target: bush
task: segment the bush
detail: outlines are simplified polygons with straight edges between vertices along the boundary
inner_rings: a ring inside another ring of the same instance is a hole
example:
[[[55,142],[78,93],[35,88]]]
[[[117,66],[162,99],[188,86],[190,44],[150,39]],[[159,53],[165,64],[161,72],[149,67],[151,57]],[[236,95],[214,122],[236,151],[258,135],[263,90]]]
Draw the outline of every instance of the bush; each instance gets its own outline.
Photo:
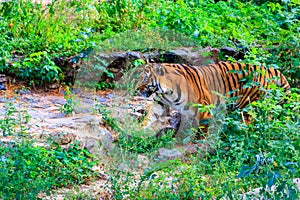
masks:
[[[2,178],[0,185],[0,199],[36,199],[38,194],[43,192],[50,193],[52,189],[59,187],[64,187],[73,185],[83,183],[91,178],[95,175],[91,170],[91,167],[95,165],[95,162],[91,161],[91,156],[87,151],[80,148],[76,144],[65,150],[59,147],[48,149],[43,147],[35,146],[32,142],[24,141],[14,143],[13,145],[6,145],[2,143],[0,145],[0,175]]]
[[[1,46],[0,51],[0,72],[8,73],[13,75],[22,80],[33,81],[37,84],[42,84],[52,82],[62,81],[64,77],[59,74],[64,71],[54,64],[53,60],[57,57],[66,57],[77,54],[82,51],[92,46],[95,46],[93,36],[92,24],[95,24],[97,14],[91,5],[91,1],[75,1],[71,2],[63,0],[61,1],[55,1],[51,4],[44,6],[40,4],[34,3],[30,0],[19,0],[15,1],[5,1],[0,3],[0,42]]]

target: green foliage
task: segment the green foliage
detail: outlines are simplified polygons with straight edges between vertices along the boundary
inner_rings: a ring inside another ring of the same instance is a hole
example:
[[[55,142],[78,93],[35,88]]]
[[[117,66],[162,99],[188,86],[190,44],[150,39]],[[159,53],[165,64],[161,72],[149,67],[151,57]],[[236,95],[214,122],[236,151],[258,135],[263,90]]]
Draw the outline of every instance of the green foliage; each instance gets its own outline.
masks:
[[[67,1],[53,1],[53,3],[46,6],[27,0],[18,0],[16,1],[5,1],[0,3],[0,55],[0,71],[12,74],[23,80],[33,80],[38,84],[63,80],[63,76],[60,75],[61,69],[53,64],[53,58],[61,56],[68,56],[76,54],[89,47],[94,45],[94,39],[90,38],[93,32],[90,28],[91,22],[95,23],[95,17],[97,13],[93,11],[94,9],[90,5],[91,1],[75,1],[71,2]]]
[[[76,108],[77,103],[75,97],[77,97],[73,94],[72,93],[70,89],[68,88],[70,87],[66,87],[66,90],[64,94],[64,98],[66,101],[66,103],[65,104],[61,106],[60,110],[61,112],[67,114],[65,115],[69,115],[73,114],[74,110],[75,106]]]
[[[99,108],[99,112],[102,114],[102,118],[106,125],[107,126],[112,128],[112,130],[117,131],[121,131],[121,129],[118,124],[116,119],[110,116],[111,112],[111,111],[107,109],[105,108],[107,107],[102,106]]]
[[[77,75],[76,80],[76,84],[83,87],[87,87],[97,89],[99,90],[107,88],[112,88],[116,85],[112,81],[114,78],[114,73],[108,70],[107,67],[110,63],[104,59],[101,59],[95,55],[91,54],[87,60],[82,67],[79,74]]]
[[[50,192],[52,188],[66,186],[83,183],[94,175],[91,169],[95,164],[95,162],[91,161],[91,156],[87,151],[82,149],[75,144],[66,149],[59,147],[48,149],[34,145],[33,142],[27,141],[23,141],[21,142],[17,142],[13,145],[8,145],[0,144],[0,169],[1,167],[0,174],[2,178],[0,185],[0,199],[36,199],[38,194],[42,192]]]
[[[15,106],[13,102],[6,102],[5,105],[5,115],[0,120],[0,128],[1,132],[0,132],[2,136],[8,136],[17,135],[22,136],[26,135],[24,124],[29,122],[30,118],[30,116],[23,110],[18,110]]]
[[[139,130],[135,131],[136,130],[130,130],[126,129],[126,133],[127,132],[131,134],[129,135],[123,132],[120,133],[118,137],[118,146],[126,151],[141,153],[153,152],[154,151],[162,147],[171,146],[175,144],[175,140],[172,138],[174,134],[174,131],[166,131],[162,136],[157,138],[153,135],[149,135],[149,132],[147,135],[147,131],[143,131]]]
[[[93,14],[93,10],[90,6],[91,1],[84,1],[86,2],[77,1],[69,2],[64,0],[62,1],[54,1],[53,3],[46,6],[26,0],[18,0],[16,1],[8,1],[2,2],[0,6],[2,25],[2,30],[8,39],[7,43],[1,40],[5,45],[2,50],[13,50],[19,53],[24,53],[28,54],[41,51],[45,51],[57,53],[63,53],[67,55],[80,51],[82,47],[86,45],[85,38],[89,37],[90,31],[88,28],[89,24],[94,21]],[[91,11],[87,14],[84,14],[85,11]]]
[[[236,111],[227,115],[222,121],[222,125],[218,136],[212,144],[216,152],[206,157],[200,157],[197,155],[187,158],[185,163],[178,161],[176,165],[172,165],[169,163],[155,164],[144,170],[144,175],[139,178],[135,178],[130,172],[117,175],[114,174],[114,183],[118,184],[116,197],[123,198],[128,194],[131,198],[152,199],[196,199],[200,197],[204,199],[240,199],[242,194],[247,198],[252,199],[255,195],[247,192],[251,191],[255,188],[261,188],[257,196],[272,199],[298,199],[300,194],[292,180],[299,177],[300,173],[299,169],[300,147],[299,135],[300,125],[299,121],[300,117],[299,108],[299,90],[293,89],[291,94],[284,94],[277,88],[267,91],[267,97],[260,101],[252,103],[246,110],[251,117],[251,123],[247,125],[243,121],[243,111]],[[199,154],[203,154],[203,150],[199,149]],[[207,107],[204,111],[211,111]]]
[[[147,129],[142,129],[139,124],[136,120],[132,119],[128,116],[127,124],[123,125],[119,124],[116,118],[111,116],[111,111],[101,106],[100,111],[102,115],[102,118],[106,126],[110,127],[114,131],[118,132],[118,147],[122,149],[122,150],[126,152],[139,153],[147,153],[152,152],[162,147],[170,146],[174,145],[175,139],[171,137],[174,135],[174,131],[168,130],[163,133],[161,137],[155,137],[151,131]]]
[[[56,1],[46,6],[25,0],[5,1],[0,4],[0,58],[0,71],[12,73],[22,79],[34,80],[38,83],[60,80],[64,77],[59,75],[60,71],[51,61],[56,57],[64,57],[71,56],[90,48],[107,52],[124,50],[167,49],[179,46],[204,46],[221,47],[228,46],[250,51],[252,56],[266,58],[263,63],[281,69],[293,85],[299,85],[299,28],[299,2],[295,0],[289,1],[220,1],[174,1],[151,0],[141,1],[122,0],[114,1],[101,1],[97,4],[93,1]],[[111,87],[110,83],[99,83],[99,88]],[[38,52],[44,52],[34,60],[30,55],[41,54]],[[63,73],[66,69],[61,69]]]
[[[127,70],[124,70],[123,75],[119,81],[117,82],[116,87],[118,89],[127,91],[129,94],[129,96],[132,96],[135,92],[135,90],[136,84],[139,79],[140,72],[143,68],[143,66],[145,63],[145,61],[141,59],[137,59],[132,62],[131,66],[129,66]]]
[[[67,148],[64,149],[59,146],[51,146],[51,148],[47,148],[36,145],[34,139],[21,138],[18,136],[29,136],[23,123],[28,123],[30,118],[24,110],[20,110],[11,102],[7,102],[5,105],[6,112],[4,117],[0,119],[0,123],[1,139],[10,136],[10,142],[0,142],[0,177],[2,177],[0,184],[0,199],[38,199],[37,195],[44,192],[48,194],[50,193],[52,189],[59,187],[65,187],[82,183],[96,176],[92,170],[92,167],[96,165],[94,157],[76,143],[72,144]]]
[[[15,62],[8,68],[8,72],[11,73],[15,73],[17,78],[19,78],[23,80],[31,80],[31,83],[38,84],[42,84],[52,82],[58,82],[58,81],[63,79],[62,70],[58,67],[55,64],[51,59],[50,55],[46,52],[36,52],[38,53],[33,53],[29,55],[29,58],[25,58],[23,61],[19,62]]]

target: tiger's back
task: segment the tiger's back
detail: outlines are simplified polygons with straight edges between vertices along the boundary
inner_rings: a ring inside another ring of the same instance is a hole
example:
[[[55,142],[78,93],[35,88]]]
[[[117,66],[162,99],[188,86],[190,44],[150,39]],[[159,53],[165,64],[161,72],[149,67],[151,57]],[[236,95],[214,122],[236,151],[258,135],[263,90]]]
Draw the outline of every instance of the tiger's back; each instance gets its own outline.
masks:
[[[207,75],[203,76],[210,91],[215,91],[229,98],[236,98],[235,104],[231,106],[231,110],[239,108],[244,108],[250,103],[259,99],[262,94],[262,89],[266,87],[271,84],[274,84],[282,88],[286,91],[290,90],[290,85],[286,79],[280,71],[273,68],[266,68],[262,66],[250,65],[247,64],[235,63],[220,62],[218,63],[198,68],[203,73]],[[216,101],[210,102],[213,104],[218,104],[218,96]]]

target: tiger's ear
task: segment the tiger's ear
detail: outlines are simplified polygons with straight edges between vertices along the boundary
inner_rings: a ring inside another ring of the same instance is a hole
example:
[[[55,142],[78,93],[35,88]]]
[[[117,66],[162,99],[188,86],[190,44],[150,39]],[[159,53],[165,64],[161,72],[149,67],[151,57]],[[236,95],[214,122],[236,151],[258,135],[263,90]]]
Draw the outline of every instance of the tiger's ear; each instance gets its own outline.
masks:
[[[155,74],[156,73],[158,74],[156,75],[163,76],[164,75],[164,71],[161,65],[159,64],[158,64],[154,65]]]

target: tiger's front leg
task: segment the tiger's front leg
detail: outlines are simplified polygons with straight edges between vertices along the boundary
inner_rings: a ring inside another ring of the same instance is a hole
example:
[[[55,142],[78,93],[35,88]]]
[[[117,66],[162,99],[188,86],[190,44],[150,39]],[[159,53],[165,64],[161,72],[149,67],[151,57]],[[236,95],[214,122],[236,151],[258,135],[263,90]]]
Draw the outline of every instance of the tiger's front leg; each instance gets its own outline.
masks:
[[[176,137],[178,141],[178,142],[182,142],[183,140],[189,136],[188,131],[192,128],[197,128],[199,124],[196,118],[197,114],[197,111],[194,109],[190,109],[188,110],[184,110],[180,112],[181,114],[181,119],[178,131],[177,132]]]
[[[206,133],[208,129],[208,123],[207,125],[208,120],[212,117],[209,112],[199,112],[197,107],[191,107],[187,110],[181,111],[181,120],[179,128],[176,136],[179,141],[183,141],[186,137],[190,137],[191,132],[187,132],[192,128],[195,130],[191,130],[194,132],[193,138],[194,137],[199,139],[200,133]],[[202,122],[206,121],[206,123]]]
[[[142,127],[147,128],[151,128],[152,125],[159,120],[162,116],[166,114],[167,108],[165,105],[160,104],[156,102],[154,102],[146,107],[149,107],[146,110],[147,113],[142,123]]]

